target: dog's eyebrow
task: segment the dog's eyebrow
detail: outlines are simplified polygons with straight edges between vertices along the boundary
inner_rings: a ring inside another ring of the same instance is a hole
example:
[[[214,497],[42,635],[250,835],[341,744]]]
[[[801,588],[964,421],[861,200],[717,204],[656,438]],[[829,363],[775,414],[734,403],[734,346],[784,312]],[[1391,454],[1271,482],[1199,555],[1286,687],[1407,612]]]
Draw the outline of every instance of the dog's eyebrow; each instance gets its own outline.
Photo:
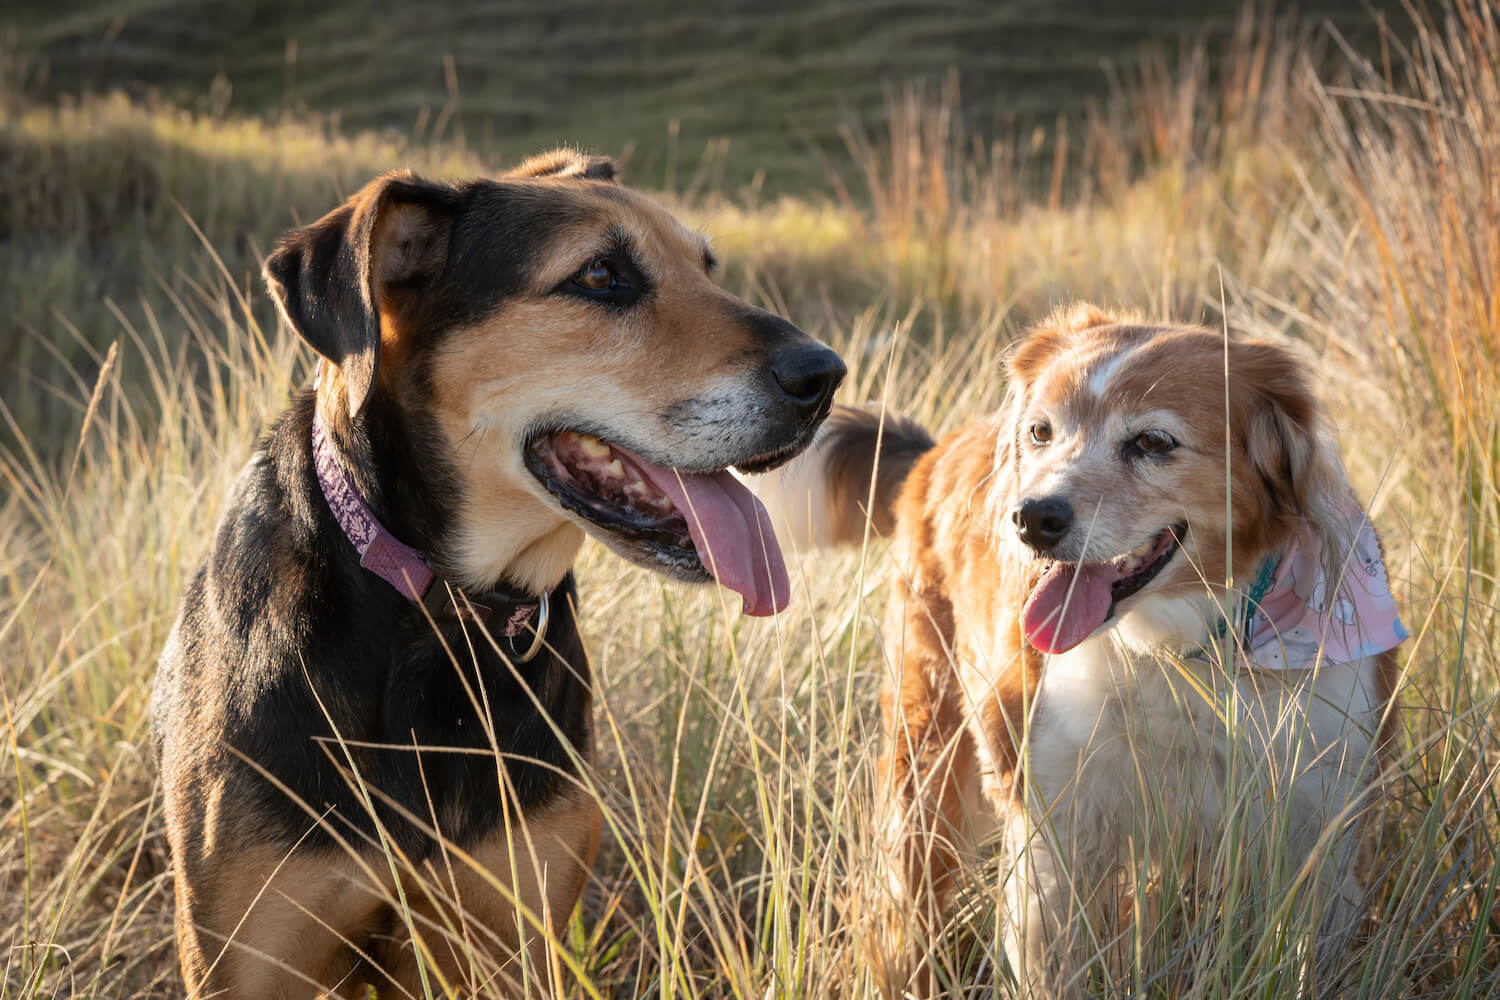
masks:
[[[584,263],[613,254],[630,255],[633,248],[634,242],[629,232],[623,225],[615,224],[596,235],[568,245],[565,252],[570,257]]]
[[[601,251],[606,253],[611,252],[629,254],[633,248],[633,238],[624,225],[616,224],[604,233],[602,241]]]
[[[612,255],[622,258],[634,265],[638,266],[638,256],[635,252],[636,240],[629,230],[622,224],[615,224],[603,233],[593,252],[594,256],[601,257]]]

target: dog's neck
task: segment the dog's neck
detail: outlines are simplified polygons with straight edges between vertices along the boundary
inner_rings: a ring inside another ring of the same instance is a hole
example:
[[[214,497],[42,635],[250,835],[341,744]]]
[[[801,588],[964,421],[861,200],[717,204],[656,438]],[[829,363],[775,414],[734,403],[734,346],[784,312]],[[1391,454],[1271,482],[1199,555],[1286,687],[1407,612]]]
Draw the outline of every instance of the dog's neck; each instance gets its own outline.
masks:
[[[1221,587],[1216,594],[1205,589],[1195,595],[1154,597],[1143,601],[1122,618],[1115,627],[1099,638],[1112,636],[1131,652],[1137,654],[1169,652],[1185,656],[1202,646],[1215,631],[1227,608],[1231,608],[1237,603],[1232,596],[1227,600]]]
[[[375,515],[335,452],[326,423],[316,408],[312,417],[311,438],[312,459],[319,490],[340,530],[359,555],[360,567],[383,580],[414,605],[422,605],[432,617],[440,619],[474,619],[488,623],[499,634],[514,640],[535,618],[538,641],[547,624],[549,590],[529,591],[503,584],[475,591],[457,587],[435,574],[426,554],[400,541]],[[532,658],[539,649],[534,642],[520,658],[523,662]]]
[[[460,515],[463,499],[456,474],[440,456],[447,452],[436,430],[416,422],[380,393],[373,394],[357,417],[348,417],[346,399],[337,371],[322,365],[310,408],[323,423],[332,460],[373,515],[392,537],[424,556],[434,574],[471,593],[509,589],[532,594],[545,594],[557,586],[571,568],[582,542],[582,532],[564,520],[524,516],[532,504],[519,497],[517,517],[467,526]]]
[[[583,532],[572,523],[545,510],[523,490],[516,491],[513,517],[466,520],[462,515],[463,499],[457,476],[439,456],[448,450],[435,429],[414,424],[378,393],[369,399],[359,417],[349,418],[341,385],[325,377],[316,385],[312,408],[327,420],[327,433],[337,460],[377,519],[399,540],[425,554],[435,573],[472,593],[509,586],[533,594],[547,594],[569,573],[583,543]]]
[[[1348,663],[1391,650],[1409,635],[1400,620],[1388,580],[1378,540],[1363,510],[1350,506],[1349,550],[1333,549],[1339,559],[1326,559],[1328,542],[1308,524],[1277,549],[1256,561],[1254,570],[1227,589],[1205,590],[1195,596],[1148,599],[1134,609],[1111,631],[1125,648],[1136,653],[1165,652],[1263,670],[1305,670],[1323,663]]]
[[[372,392],[357,415],[349,414],[345,384],[338,369],[320,361],[316,369],[310,418],[322,421],[331,457],[382,525],[406,544],[424,552],[440,556],[452,520],[447,495],[453,491],[453,476],[440,460],[434,432],[415,423],[383,392]]]

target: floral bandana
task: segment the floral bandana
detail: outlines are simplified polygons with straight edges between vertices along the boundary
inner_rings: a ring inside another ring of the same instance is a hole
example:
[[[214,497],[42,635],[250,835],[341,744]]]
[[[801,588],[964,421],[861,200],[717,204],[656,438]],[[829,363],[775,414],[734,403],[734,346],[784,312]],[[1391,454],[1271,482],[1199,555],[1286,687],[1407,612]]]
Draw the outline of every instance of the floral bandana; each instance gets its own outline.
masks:
[[[1343,561],[1344,571],[1337,587],[1329,588],[1323,568],[1322,542],[1307,525],[1288,549],[1263,561],[1239,618],[1243,666],[1265,670],[1306,670],[1323,663],[1336,664],[1349,663],[1393,649],[1410,635],[1399,619],[1375,532],[1363,511],[1351,507],[1350,520],[1355,529],[1352,550]]]

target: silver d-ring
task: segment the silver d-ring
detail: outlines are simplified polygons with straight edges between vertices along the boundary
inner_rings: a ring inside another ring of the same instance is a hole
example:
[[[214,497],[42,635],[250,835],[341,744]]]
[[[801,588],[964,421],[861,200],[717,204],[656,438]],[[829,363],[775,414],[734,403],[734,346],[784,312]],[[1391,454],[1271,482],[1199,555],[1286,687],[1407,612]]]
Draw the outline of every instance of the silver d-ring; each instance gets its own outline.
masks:
[[[544,644],[550,617],[550,593],[544,592],[540,598],[534,629],[534,635],[533,642],[524,655],[519,657],[518,662],[529,662],[539,653]]]

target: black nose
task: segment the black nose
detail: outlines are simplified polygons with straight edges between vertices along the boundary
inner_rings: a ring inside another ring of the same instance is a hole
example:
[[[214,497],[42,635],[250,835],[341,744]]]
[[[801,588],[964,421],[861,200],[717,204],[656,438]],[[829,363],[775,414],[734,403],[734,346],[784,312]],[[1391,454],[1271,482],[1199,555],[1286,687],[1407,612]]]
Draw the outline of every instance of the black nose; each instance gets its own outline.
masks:
[[[1025,499],[1011,510],[1010,515],[1022,542],[1039,552],[1045,552],[1053,548],[1067,533],[1073,522],[1073,511],[1067,501],[1057,497],[1049,497],[1041,499]]]
[[[806,416],[824,416],[830,407],[833,394],[846,373],[846,366],[837,354],[822,345],[813,344],[785,350],[772,358],[771,367],[773,378],[782,395]]]

